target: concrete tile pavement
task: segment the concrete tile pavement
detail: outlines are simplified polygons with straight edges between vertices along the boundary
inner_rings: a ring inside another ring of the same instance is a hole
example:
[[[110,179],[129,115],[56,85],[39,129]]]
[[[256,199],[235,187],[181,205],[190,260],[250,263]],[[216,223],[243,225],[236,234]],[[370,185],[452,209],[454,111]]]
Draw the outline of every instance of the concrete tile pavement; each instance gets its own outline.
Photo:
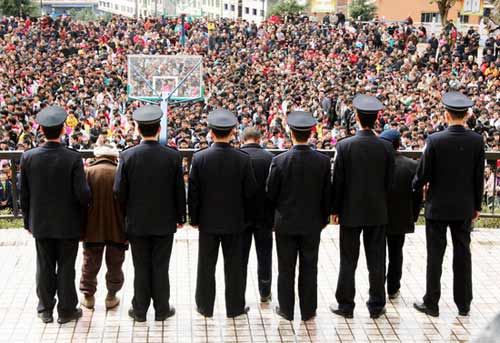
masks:
[[[426,258],[424,229],[420,226],[415,234],[407,235],[401,295],[398,299],[388,302],[386,315],[376,320],[370,319],[365,304],[368,293],[368,277],[364,252],[360,256],[356,280],[357,287],[355,317],[347,320],[331,314],[328,307],[334,300],[339,265],[338,230],[332,226],[323,232],[319,258],[318,297],[318,315],[313,321],[299,322],[298,305],[295,322],[291,323],[281,320],[274,312],[276,296],[271,304],[260,304],[257,285],[255,252],[250,257],[247,303],[252,308],[248,315],[232,319],[225,318],[222,262],[217,269],[217,292],[215,313],[213,319],[205,319],[196,313],[194,302],[197,255],[197,231],[193,229],[180,229],[176,236],[171,263],[171,301],[177,311],[175,316],[162,323],[154,321],[154,314],[151,308],[146,323],[136,323],[127,316],[132,296],[133,268],[129,251],[124,266],[126,282],[120,295],[122,302],[118,308],[106,312],[104,305],[105,289],[104,270],[100,272],[95,311],[84,309],[83,316],[77,323],[43,325],[36,316],[35,263],[34,239],[22,230],[0,230],[0,342],[177,342],[181,343],[210,342],[434,342],[467,342],[481,331],[500,309],[500,230],[478,230],[474,232],[472,245],[474,297],[469,317],[459,317],[453,300],[452,289],[451,246],[447,251],[443,267],[442,292],[439,318],[433,318],[417,312],[411,307],[414,301],[421,298],[425,289]],[[273,288],[275,294],[277,267],[274,263]],[[80,275],[81,250],[77,264],[77,279]]]

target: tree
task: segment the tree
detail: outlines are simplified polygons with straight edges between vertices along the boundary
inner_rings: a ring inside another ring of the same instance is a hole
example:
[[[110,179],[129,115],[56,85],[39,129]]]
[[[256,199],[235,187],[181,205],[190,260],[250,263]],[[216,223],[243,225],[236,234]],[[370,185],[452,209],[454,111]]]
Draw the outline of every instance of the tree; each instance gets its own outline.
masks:
[[[283,17],[289,15],[297,15],[304,11],[305,7],[305,6],[300,5],[297,1],[298,0],[280,0],[279,2],[272,6],[272,7],[269,12],[269,16],[275,15],[276,16]]]
[[[0,14],[8,16],[16,16],[23,15],[38,16],[40,12],[39,7],[29,0],[0,0]]]
[[[97,21],[99,20],[99,16],[95,13],[93,9],[89,8],[85,8],[80,10],[72,9],[68,13],[73,17],[75,21],[81,21],[85,22],[92,21]]]
[[[497,23],[499,23],[500,21],[500,0],[496,0],[495,2],[495,6],[492,14],[493,20]]]
[[[376,5],[374,3],[370,3],[366,0],[353,0],[349,6],[349,13],[350,17],[356,20],[367,21],[371,20],[375,17],[377,9]]]
[[[430,0],[430,3],[436,3],[441,17],[441,21],[443,28],[446,26],[447,22],[448,14],[450,10],[459,0]]]

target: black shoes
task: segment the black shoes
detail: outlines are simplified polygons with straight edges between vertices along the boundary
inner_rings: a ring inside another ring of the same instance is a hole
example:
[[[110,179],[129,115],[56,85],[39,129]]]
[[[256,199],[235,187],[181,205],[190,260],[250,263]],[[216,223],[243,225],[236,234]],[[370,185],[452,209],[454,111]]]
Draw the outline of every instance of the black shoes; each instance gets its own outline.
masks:
[[[430,316],[434,317],[438,317],[439,315],[439,310],[437,309],[433,309],[428,307],[423,303],[414,303],[413,305],[415,309]]]
[[[394,292],[396,293],[388,294],[388,298],[391,300],[397,299],[399,297],[400,293],[399,289],[398,291]]]
[[[212,318],[213,316],[213,314],[211,313],[209,314],[203,311],[198,307],[197,306],[196,310],[199,314],[207,318]]]
[[[283,312],[281,310],[279,306],[278,305],[275,309],[276,313],[277,314],[284,319],[288,321],[293,321],[293,316],[288,316]]]
[[[261,303],[268,303],[272,300],[272,296],[270,292],[270,294],[266,296],[262,296],[262,294],[260,298]]]
[[[316,312],[314,312],[314,313],[310,315],[302,316],[302,321],[308,321],[314,319],[316,316]]]
[[[353,318],[353,311],[346,311],[339,308],[337,309],[332,305],[330,305],[330,311],[335,314],[343,317],[349,319]]]
[[[79,308],[74,310],[74,312],[67,316],[59,316],[58,320],[56,321],[60,324],[64,324],[69,322],[73,320],[77,320],[82,317],[82,310]]]
[[[373,312],[370,313],[370,318],[375,319],[376,319],[385,314],[386,313],[386,309],[385,307],[383,308],[379,311]]]
[[[460,310],[459,308],[459,312],[458,312],[460,316],[468,316],[469,314],[469,310]]]
[[[241,315],[247,314],[250,310],[250,308],[251,307],[247,306],[243,309],[243,312],[234,314],[229,314],[228,313],[227,318],[233,318],[237,317]]]
[[[128,312],[129,317],[130,317],[136,321],[139,322],[146,322],[146,316],[141,316],[137,314],[133,308],[130,308]]]
[[[38,317],[40,318],[43,323],[48,324],[46,323],[51,323],[54,321],[52,313],[47,311],[43,311],[45,312],[40,312],[38,313]]]
[[[161,315],[157,314],[155,316],[155,321],[163,321],[174,315],[175,315],[176,312],[174,307],[172,306],[170,306],[169,311],[165,314]]]

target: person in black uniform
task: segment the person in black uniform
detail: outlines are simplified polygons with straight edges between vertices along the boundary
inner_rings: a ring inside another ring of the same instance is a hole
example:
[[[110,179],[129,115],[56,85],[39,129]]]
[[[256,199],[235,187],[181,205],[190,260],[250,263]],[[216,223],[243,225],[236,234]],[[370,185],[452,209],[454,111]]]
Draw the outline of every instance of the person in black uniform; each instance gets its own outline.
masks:
[[[257,191],[257,186],[250,157],[247,153],[234,148],[229,144],[232,138],[237,121],[234,114],[226,110],[219,109],[209,113],[208,120],[211,138],[215,143],[209,148],[195,153],[191,165],[188,189],[188,200],[191,225],[199,228],[199,249],[196,290],[196,299],[197,311],[205,317],[212,317],[215,298],[215,272],[219,248],[221,244],[224,257],[226,312],[227,316],[231,318],[247,313],[250,309],[245,306],[245,298],[243,282],[242,253],[243,255],[242,240],[244,228],[244,220],[245,206]]]
[[[336,148],[336,154],[333,177],[333,185],[334,189],[333,204],[334,223],[340,223],[340,268],[336,293],[338,308],[330,307],[333,313],[349,318],[353,317],[355,290],[355,272],[359,256],[360,236],[362,232],[369,276],[370,289],[367,304],[371,318],[377,318],[384,314],[386,301],[385,292],[385,228],[388,222],[387,196],[392,184],[394,169],[394,154],[392,145],[387,141],[379,139],[372,131],[379,111],[383,110],[383,106],[377,98],[365,95],[357,95],[353,101],[353,105],[356,110],[356,121],[359,129],[356,135],[338,142]]]
[[[485,155],[483,139],[480,135],[464,128],[463,123],[469,108],[473,106],[473,102],[459,92],[450,92],[443,95],[442,102],[446,109],[445,117],[448,123],[448,129],[429,136],[413,182],[413,188],[418,189],[426,188],[425,216],[426,220],[427,264],[427,273],[426,292],[421,303],[415,303],[414,308],[431,316],[439,316],[440,282],[442,264],[447,242],[446,235],[447,227],[450,227],[453,245],[454,300],[458,308],[459,314],[464,316],[468,315],[472,298],[471,256],[470,247],[472,224],[480,215],[484,183],[483,176],[485,164]]]
[[[79,153],[66,148],[59,141],[65,130],[64,123],[68,114],[62,107],[50,106],[39,112],[37,118],[47,141],[43,146],[23,153],[20,163],[20,192],[21,206],[24,216],[24,228],[30,232],[35,239],[37,258],[36,284],[39,301],[37,310],[39,316],[44,323],[54,322],[52,313],[56,302],[55,297],[56,291],[58,298],[58,323],[62,324],[79,318],[82,314],[81,309],[77,308],[78,300],[75,285],[75,262],[78,250],[79,239],[83,229],[84,215],[90,200],[90,190],[86,182],[82,159]]]
[[[272,233],[273,219],[273,210],[272,205],[266,195],[266,181],[273,156],[271,153],[263,149],[260,145],[261,134],[256,128],[248,127],[242,132],[242,139],[243,145],[241,150],[249,154],[252,164],[258,186],[258,190],[255,196],[251,199],[248,210],[245,215],[245,230],[243,238],[243,268],[244,274],[243,279],[244,289],[246,289],[247,272],[248,262],[252,240],[252,236],[254,237],[258,263],[258,283],[261,302],[269,302],[271,298],[272,264],[272,257],[273,237]]]
[[[422,190],[413,191],[412,182],[416,172],[417,165],[416,161],[404,156],[398,152],[400,144],[400,133],[396,130],[385,130],[379,137],[388,141],[392,144],[395,151],[395,168],[392,188],[389,193],[388,200],[388,224],[386,228],[386,239],[388,251],[388,267],[386,279],[387,281],[387,292],[390,299],[394,299],[398,297],[401,284],[403,257],[403,247],[405,240],[405,234],[414,232],[415,228],[415,223],[418,218],[422,201]]]
[[[306,321],[313,318],[316,314],[317,302],[317,265],[321,231],[328,224],[330,208],[331,190],[331,165],[329,157],[310,148],[307,144],[312,128],[317,124],[311,113],[299,111],[288,114],[287,123],[291,130],[294,146],[287,152],[273,158],[267,182],[267,193],[276,208],[274,229],[276,233],[276,238],[278,261],[278,297],[279,305],[276,309],[277,314],[289,321],[293,320],[295,295],[294,290],[296,262],[299,256],[299,282],[298,286],[302,321]]]
[[[175,314],[175,309],[170,304],[169,264],[176,228],[185,222],[186,212],[186,204],[181,155],[177,150],[160,144],[158,139],[161,128],[160,121],[163,114],[160,107],[148,105],[137,109],[133,114],[133,118],[138,124],[139,132],[143,138],[142,142],[137,146],[124,150],[121,154],[113,191],[124,209],[126,234],[130,243],[135,273],[134,282],[134,296],[132,300],[132,307],[129,311],[129,316],[140,322],[146,321],[146,315],[152,298],[155,311],[155,321],[162,321]]]

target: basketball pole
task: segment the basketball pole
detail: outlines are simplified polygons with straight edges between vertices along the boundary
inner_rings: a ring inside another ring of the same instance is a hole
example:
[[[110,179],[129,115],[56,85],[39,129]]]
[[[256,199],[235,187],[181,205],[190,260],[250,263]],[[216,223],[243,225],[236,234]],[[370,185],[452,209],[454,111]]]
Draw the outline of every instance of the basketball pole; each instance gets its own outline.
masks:
[[[161,121],[161,127],[163,128],[160,133],[160,144],[167,145],[168,133],[168,111],[169,101],[172,96],[177,90],[181,86],[184,84],[184,83],[201,64],[203,59],[200,59],[200,61],[194,65],[190,71],[186,75],[174,88],[169,94],[166,92],[162,92],[160,107],[163,111],[163,115]]]

